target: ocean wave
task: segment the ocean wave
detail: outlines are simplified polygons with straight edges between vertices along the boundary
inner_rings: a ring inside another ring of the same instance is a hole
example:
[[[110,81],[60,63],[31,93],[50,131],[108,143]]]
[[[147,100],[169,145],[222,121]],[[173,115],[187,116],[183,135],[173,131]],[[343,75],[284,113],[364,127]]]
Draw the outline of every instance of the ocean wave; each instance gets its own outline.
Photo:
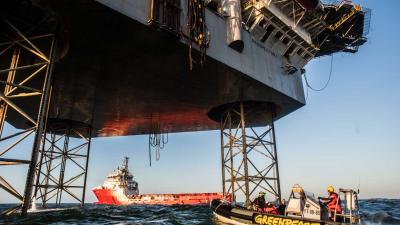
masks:
[[[368,225],[372,224],[389,225],[396,224],[400,224],[400,199],[370,199],[366,200],[360,200],[360,209],[362,224]]]
[[[29,213],[27,217],[14,216],[6,217],[0,219],[0,224],[8,224],[12,225],[27,224],[57,224],[61,225],[68,224],[118,224],[122,225],[129,224],[154,224],[158,225],[183,224],[191,225],[210,224],[214,224],[211,211],[208,206],[144,206],[120,206],[98,205],[89,205],[91,204],[78,208],[64,208],[41,211],[40,209],[34,213]]]
[[[179,205],[181,206],[140,206],[136,205],[126,206],[117,206],[88,204],[83,207],[74,207],[70,204],[65,204],[60,208],[52,208],[44,210],[40,209],[34,213],[29,213],[27,217],[13,216],[0,218],[0,224],[14,225],[25,224],[55,224],[59,225],[70,224],[116,224],[121,225],[130,224],[137,225],[141,224],[148,225],[152,224],[159,225],[208,225],[213,224],[222,225],[224,224],[216,219],[207,205],[199,206]],[[360,201],[361,219],[363,225],[389,225],[400,224],[400,200],[388,199],[369,199]],[[8,207],[11,205],[0,205],[0,210]]]

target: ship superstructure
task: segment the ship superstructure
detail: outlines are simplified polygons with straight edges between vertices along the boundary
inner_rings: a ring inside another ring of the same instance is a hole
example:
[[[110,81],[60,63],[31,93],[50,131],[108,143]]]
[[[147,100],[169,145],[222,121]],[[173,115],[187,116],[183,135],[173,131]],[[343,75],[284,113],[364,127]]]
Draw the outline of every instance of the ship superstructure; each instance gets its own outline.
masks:
[[[137,182],[133,180],[133,176],[131,172],[129,171],[128,166],[128,162],[129,158],[125,156],[123,163],[121,167],[119,167],[107,176],[105,181],[104,182],[103,187],[107,189],[116,190],[121,190],[123,195],[138,195],[139,193],[138,183]]]

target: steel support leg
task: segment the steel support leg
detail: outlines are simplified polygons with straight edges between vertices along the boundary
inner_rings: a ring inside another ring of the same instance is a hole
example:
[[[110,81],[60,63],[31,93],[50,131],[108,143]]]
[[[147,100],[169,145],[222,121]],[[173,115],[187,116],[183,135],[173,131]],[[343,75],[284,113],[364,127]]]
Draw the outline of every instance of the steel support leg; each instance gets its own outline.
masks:
[[[223,129],[220,129],[220,136],[221,144],[220,142],[221,148],[221,168],[222,180],[222,184],[223,196],[226,196],[227,194],[226,186],[224,178],[225,178],[225,174],[224,161],[224,149],[225,151],[224,144],[223,133]],[[221,121],[220,127],[223,127],[223,123]]]
[[[87,151],[85,167],[85,172],[84,176],[83,189],[81,202],[81,206],[83,206],[85,203],[86,190],[87,184],[88,169],[90,154],[91,139],[92,135],[92,130],[91,126],[89,127],[88,128],[88,142]]]
[[[23,202],[21,211],[24,216],[30,206],[31,199],[31,195],[33,190],[34,179],[37,161],[41,144],[42,137],[45,133],[45,126],[47,110],[49,104],[50,88],[52,76],[52,72],[54,52],[55,43],[55,39],[54,37],[51,44],[50,55],[50,62],[46,72],[47,76],[45,77],[43,90],[42,93],[37,120],[37,126],[33,144],[31,156],[25,188]]]
[[[243,163],[244,177],[245,183],[244,181],[245,191],[245,206],[247,206],[251,204],[250,196],[249,191],[249,184],[248,179],[249,181],[248,161],[247,147],[246,134],[246,127],[244,110],[243,103],[240,103],[240,124],[242,135],[241,134],[242,142],[242,149],[241,149],[243,156]]]
[[[0,102],[0,140],[1,146],[5,146],[0,152],[0,166],[21,164],[28,165],[28,170],[24,192],[22,195],[4,177],[0,176],[0,188],[11,194],[19,200],[21,204],[11,209],[6,210],[2,214],[10,214],[20,209],[22,214],[26,214],[31,202],[31,197],[35,174],[35,168],[43,135],[45,131],[46,117],[49,104],[51,91],[52,69],[54,60],[55,44],[55,36],[52,34],[46,34],[36,35],[33,39],[20,31],[15,24],[4,17],[0,17],[0,24],[1,32],[7,37],[12,37],[10,40],[0,43],[0,65],[2,65],[8,60],[10,60],[10,66],[5,69],[0,67]],[[32,150],[29,159],[15,159],[14,150],[23,142],[29,140],[29,136],[33,136]],[[5,126],[7,117],[19,118],[22,124],[26,124],[24,129],[17,131],[9,126]],[[24,108],[24,103],[28,102],[34,109],[27,112]]]
[[[246,126],[246,118],[252,111],[247,112],[243,103],[238,103],[227,110],[227,111],[221,119],[221,133],[222,179],[224,193],[231,195],[232,203],[243,200],[247,207],[251,205],[251,197],[259,191],[269,192],[269,200],[280,200],[281,196],[279,175],[274,126],[273,121],[273,113],[270,114],[271,118],[266,122],[266,126],[254,128]]]

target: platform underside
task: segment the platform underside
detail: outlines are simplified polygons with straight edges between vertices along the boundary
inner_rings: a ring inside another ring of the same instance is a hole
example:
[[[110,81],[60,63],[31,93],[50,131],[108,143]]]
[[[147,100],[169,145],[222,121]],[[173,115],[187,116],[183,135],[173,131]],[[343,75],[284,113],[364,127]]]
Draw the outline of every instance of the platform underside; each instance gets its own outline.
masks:
[[[73,120],[93,124],[95,136],[118,136],[153,133],[157,127],[169,132],[197,131],[218,129],[219,124],[208,118],[207,114],[212,108],[228,103],[242,101],[257,101],[273,103],[277,106],[277,119],[301,107],[303,103],[277,91],[265,84],[256,80],[209,57],[203,67],[195,63],[193,71],[189,70],[188,46],[184,44],[176,37],[153,27],[144,25],[94,1],[72,1],[58,0],[56,1],[34,1],[53,11],[67,33],[69,49],[65,57],[55,64],[53,94],[49,117]],[[10,113],[6,121],[18,128],[26,128],[26,122]],[[29,102],[21,102],[20,106],[27,112],[34,112],[33,107]],[[259,124],[264,121],[254,121]],[[197,59],[196,53],[192,58]]]

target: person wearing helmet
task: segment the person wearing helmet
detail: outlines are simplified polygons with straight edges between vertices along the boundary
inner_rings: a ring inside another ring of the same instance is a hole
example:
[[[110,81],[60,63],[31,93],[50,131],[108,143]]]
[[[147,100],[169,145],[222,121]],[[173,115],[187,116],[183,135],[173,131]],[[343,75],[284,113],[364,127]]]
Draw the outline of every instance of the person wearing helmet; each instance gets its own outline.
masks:
[[[254,199],[252,203],[253,205],[256,209],[256,210],[261,211],[265,208],[266,203],[265,196],[265,192],[261,192],[263,191],[259,192],[259,193],[258,197]]]
[[[252,209],[260,212],[264,212],[270,214],[279,214],[279,211],[277,207],[273,204],[265,200],[265,192],[259,192],[259,194],[257,198],[256,197],[252,203]]]
[[[331,220],[334,220],[335,212],[336,214],[340,214],[342,213],[341,202],[338,194],[334,192],[334,190],[333,186],[328,186],[327,190],[328,192],[328,198],[323,198],[319,197],[318,199],[322,201],[321,202],[327,206],[331,216],[330,215]]]

